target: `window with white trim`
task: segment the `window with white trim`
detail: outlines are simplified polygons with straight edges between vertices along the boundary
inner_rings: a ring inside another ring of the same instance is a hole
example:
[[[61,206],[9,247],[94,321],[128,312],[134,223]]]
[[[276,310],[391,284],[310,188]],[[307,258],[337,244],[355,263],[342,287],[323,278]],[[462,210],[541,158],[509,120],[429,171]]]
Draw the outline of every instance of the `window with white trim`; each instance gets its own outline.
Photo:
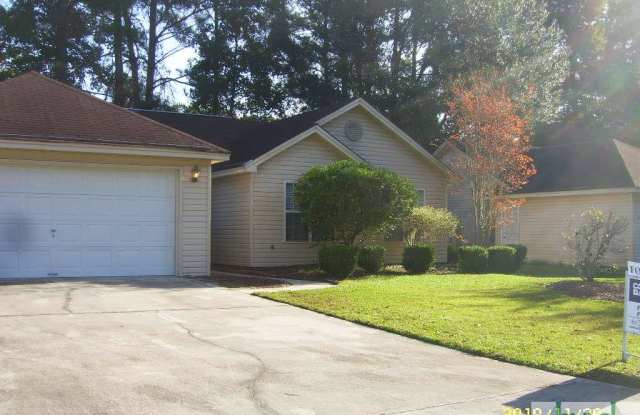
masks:
[[[419,207],[426,206],[426,193],[425,189],[417,189],[416,193],[417,193],[418,198],[417,199],[417,206]]]
[[[285,185],[285,241],[305,242],[309,240],[309,233],[307,228],[302,219],[302,214],[298,208],[295,201],[295,191],[296,183],[292,182],[286,182]]]

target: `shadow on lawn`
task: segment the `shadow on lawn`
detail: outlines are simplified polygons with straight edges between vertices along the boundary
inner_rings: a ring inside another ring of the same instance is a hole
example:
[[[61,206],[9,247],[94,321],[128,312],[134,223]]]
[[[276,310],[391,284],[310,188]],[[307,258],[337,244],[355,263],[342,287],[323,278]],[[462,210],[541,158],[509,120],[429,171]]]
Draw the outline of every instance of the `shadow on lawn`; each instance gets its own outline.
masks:
[[[538,309],[543,311],[540,316],[530,315],[531,319],[562,321],[572,318],[578,318],[593,322],[598,322],[598,324],[592,323],[589,331],[607,330],[620,327],[623,311],[621,303],[608,302],[597,300],[586,300],[570,297],[546,287],[521,289],[509,288],[502,289],[482,290],[465,295],[470,298],[477,298],[478,302],[488,298],[509,300],[514,303],[504,307],[513,307],[508,311],[513,314],[525,311],[531,313]],[[549,313],[549,309],[569,303],[573,303],[577,301],[598,301],[599,307],[586,308]],[[483,304],[483,308],[490,307]]]
[[[618,402],[635,395],[640,392],[637,388],[640,387],[640,379],[632,376],[613,374],[609,372],[604,372],[601,377],[593,371],[603,370],[599,368],[582,375],[578,378],[552,385],[547,386],[521,396],[508,402],[504,402],[503,405],[514,408],[519,408],[524,411],[531,406],[531,402],[555,402],[559,401],[570,402]],[[580,377],[588,377],[592,380],[602,381],[628,385],[630,387],[624,386],[593,382]],[[617,362],[611,362],[604,366],[615,364]]]

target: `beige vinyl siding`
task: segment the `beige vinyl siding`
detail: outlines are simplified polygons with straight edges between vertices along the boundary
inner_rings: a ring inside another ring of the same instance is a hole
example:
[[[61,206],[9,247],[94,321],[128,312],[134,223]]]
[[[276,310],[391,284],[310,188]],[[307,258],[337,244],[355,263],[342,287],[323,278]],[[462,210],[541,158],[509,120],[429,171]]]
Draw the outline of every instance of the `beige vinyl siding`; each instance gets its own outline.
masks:
[[[632,193],[616,194],[565,196],[533,197],[528,198],[523,206],[519,208],[517,231],[519,242],[528,247],[528,260],[539,260],[556,263],[561,262],[567,263],[571,261],[570,253],[564,247],[563,233],[567,232],[571,223],[578,223],[580,214],[587,209],[593,207],[600,209],[605,212],[611,211],[617,216],[626,218],[632,224]],[[623,237],[624,243],[627,248],[625,252],[609,255],[608,262],[616,264],[623,264],[630,259],[633,251],[632,236],[632,226],[629,226]],[[500,230],[497,238],[501,238]]]
[[[210,164],[200,161],[198,165],[201,173],[197,182],[193,182],[191,178],[193,168],[195,164],[180,167],[181,177],[178,207],[178,242],[177,246],[178,270],[178,275],[191,275],[195,276],[208,275],[210,271],[210,252],[211,234],[210,229],[211,207],[211,195]]]
[[[295,182],[305,173],[314,166],[327,164],[337,160],[346,159],[345,155],[317,135],[312,135],[260,165],[255,175],[253,208],[254,238],[253,265],[258,267],[317,263],[317,246],[309,242],[285,242],[284,227],[284,190],[285,182]]]
[[[250,230],[250,206],[252,174],[247,173],[222,177],[213,179],[212,208],[212,256],[214,264],[219,264],[251,266],[250,244],[251,239]]]
[[[473,205],[472,189],[468,178],[463,176],[454,180],[449,184],[447,198],[447,208],[459,218],[461,223],[461,230],[463,237],[468,243],[476,243],[475,230],[475,217]],[[464,157],[463,153],[449,145],[445,149],[440,156],[440,160],[448,166],[454,171],[460,170],[457,166],[460,165],[458,157]]]
[[[436,167],[363,109],[358,108],[345,113],[322,126],[335,137],[374,166],[386,168],[409,179],[417,189],[426,189],[426,204],[441,208],[446,207],[446,189],[447,179],[444,173]],[[400,263],[403,247],[403,242],[381,242],[387,249],[387,255],[385,260],[389,263]],[[344,126],[348,120],[358,121],[363,126],[363,134],[361,139],[354,142],[345,137]],[[446,241],[437,244],[436,257],[438,261],[446,261]]]
[[[177,212],[176,252],[177,275],[208,275],[210,267],[210,217],[211,213],[210,196],[211,191],[209,170],[210,166],[206,160],[198,159],[191,159],[136,156],[105,154],[34,150],[24,150],[0,149],[0,160],[19,160],[54,163],[75,163],[89,165],[108,165],[115,166],[119,165],[131,167],[152,168],[156,167],[174,169],[179,178],[176,208]],[[199,166],[202,175],[196,184],[191,181],[191,172],[194,166]]]

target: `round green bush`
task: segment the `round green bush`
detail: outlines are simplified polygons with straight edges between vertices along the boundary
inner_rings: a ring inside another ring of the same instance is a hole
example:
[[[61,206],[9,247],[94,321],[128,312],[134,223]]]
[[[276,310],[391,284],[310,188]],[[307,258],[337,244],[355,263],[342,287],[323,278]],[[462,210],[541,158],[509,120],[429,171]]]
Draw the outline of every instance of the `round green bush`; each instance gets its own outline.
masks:
[[[488,261],[488,252],[484,247],[475,245],[463,246],[458,249],[458,268],[460,273],[484,273],[487,271]]]
[[[502,273],[506,273],[513,272],[516,260],[516,249],[509,246],[496,245],[488,248],[487,250],[488,254],[488,268],[489,272]]]
[[[516,250],[515,258],[514,267],[511,272],[513,272],[517,271],[523,264],[526,258],[527,254],[527,247],[523,245],[519,244],[511,244],[507,246],[509,246],[515,248]]]
[[[450,243],[447,247],[447,263],[450,264],[454,264],[458,262],[458,251],[459,247],[455,245],[451,244]]]
[[[339,278],[345,278],[351,275],[355,269],[358,253],[356,248],[345,245],[336,244],[323,246],[319,251],[319,265],[322,270],[331,276]]]
[[[406,270],[411,273],[423,273],[427,271],[433,262],[434,258],[434,250],[432,246],[428,245],[417,245],[415,246],[405,247],[403,254],[402,263]]]
[[[366,246],[360,249],[358,255],[358,265],[363,269],[369,273],[376,273],[380,271],[384,266],[384,260],[385,248],[376,244],[371,246]]]

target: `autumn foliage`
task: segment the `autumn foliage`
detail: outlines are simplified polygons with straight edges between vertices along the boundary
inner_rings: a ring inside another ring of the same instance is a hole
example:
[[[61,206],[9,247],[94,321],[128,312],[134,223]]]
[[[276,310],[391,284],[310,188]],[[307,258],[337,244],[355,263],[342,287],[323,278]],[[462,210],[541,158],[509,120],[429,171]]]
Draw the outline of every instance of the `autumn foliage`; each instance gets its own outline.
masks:
[[[501,217],[506,217],[505,213],[519,205],[521,201],[502,197],[523,187],[535,172],[533,161],[528,155],[530,147],[530,136],[526,114],[520,108],[510,97],[508,87],[482,75],[474,75],[465,80],[454,83],[452,87],[453,98],[449,104],[449,115],[453,121],[456,132],[452,137],[464,150],[467,157],[463,157],[458,160],[458,171],[463,172],[470,185],[474,206],[477,242],[487,244]]]

